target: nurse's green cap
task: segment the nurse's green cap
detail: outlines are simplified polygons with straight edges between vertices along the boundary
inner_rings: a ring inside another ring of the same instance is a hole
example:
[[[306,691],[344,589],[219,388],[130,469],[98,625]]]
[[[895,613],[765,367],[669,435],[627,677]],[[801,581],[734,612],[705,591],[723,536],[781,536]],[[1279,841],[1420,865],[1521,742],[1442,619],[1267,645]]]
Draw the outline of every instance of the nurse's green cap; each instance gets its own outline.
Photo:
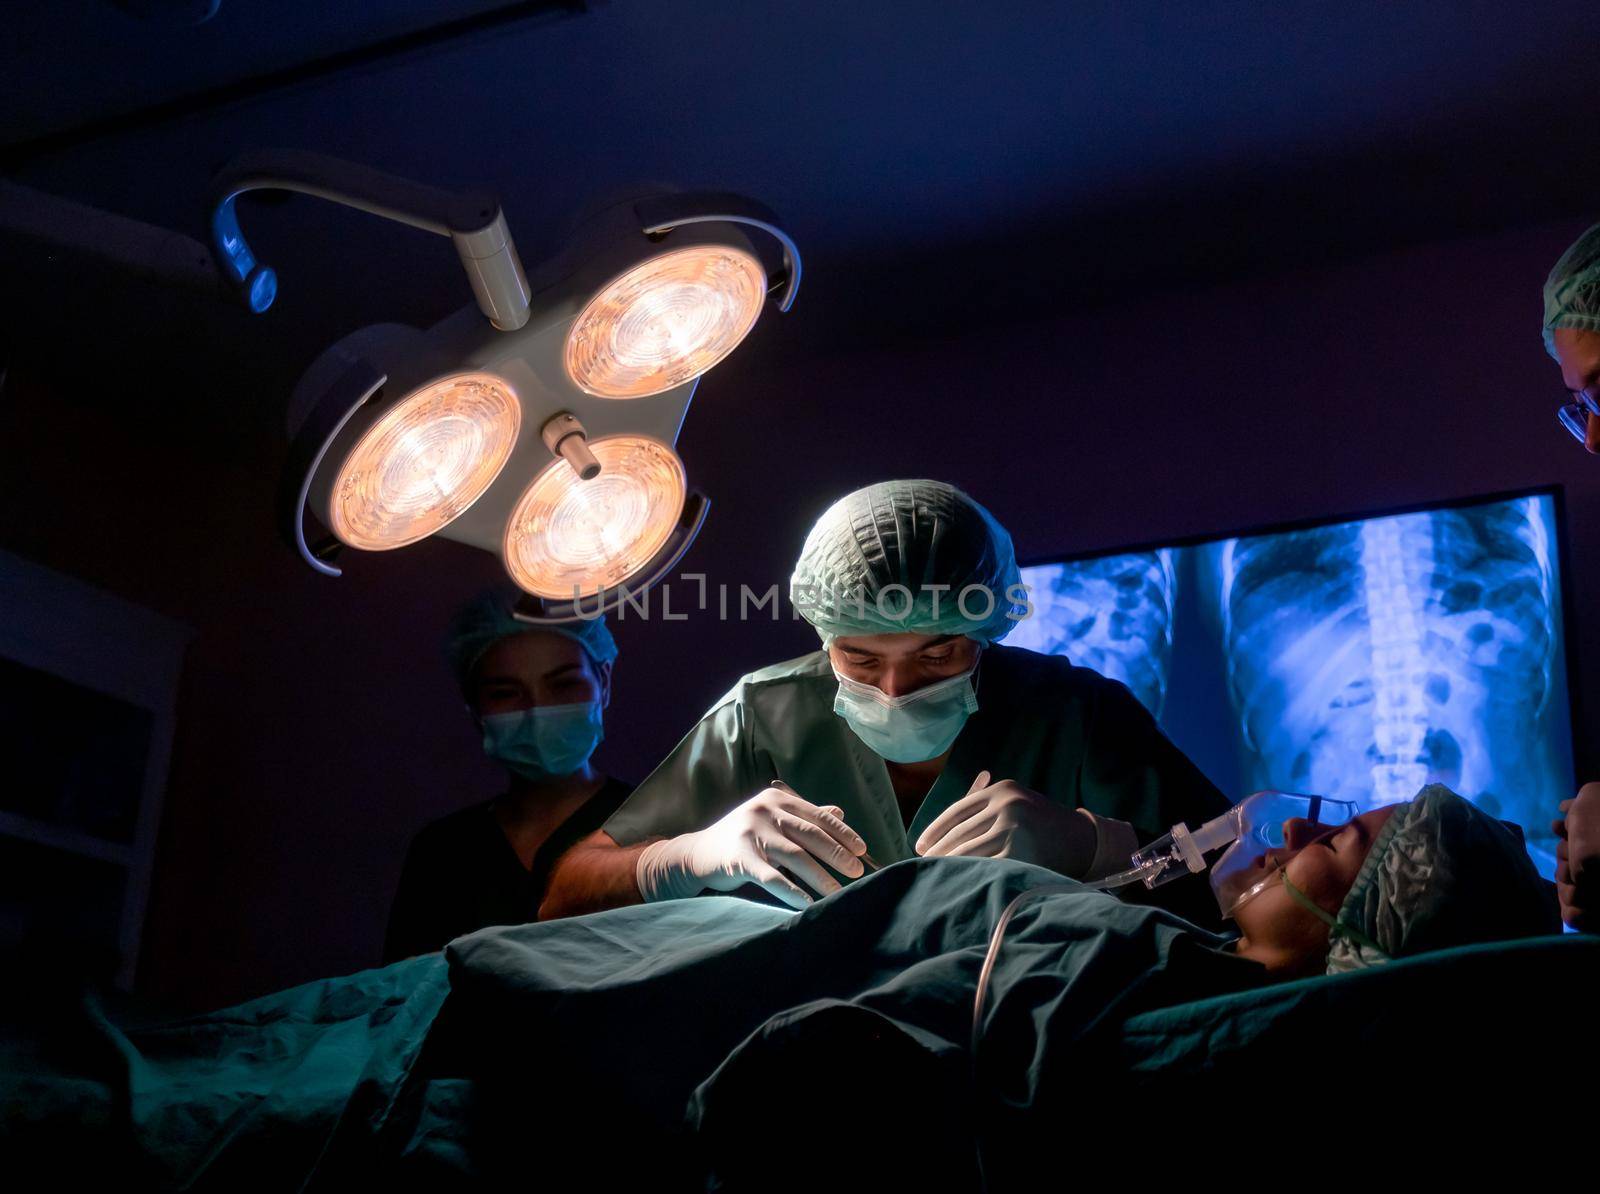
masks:
[[[445,656],[463,692],[467,692],[473,668],[491,646],[502,639],[520,634],[540,631],[554,633],[577,642],[597,665],[611,664],[618,656],[618,649],[602,615],[593,619],[557,624],[532,624],[518,620],[511,614],[518,597],[514,594],[485,589],[460,609],[452,620],[445,642]]]

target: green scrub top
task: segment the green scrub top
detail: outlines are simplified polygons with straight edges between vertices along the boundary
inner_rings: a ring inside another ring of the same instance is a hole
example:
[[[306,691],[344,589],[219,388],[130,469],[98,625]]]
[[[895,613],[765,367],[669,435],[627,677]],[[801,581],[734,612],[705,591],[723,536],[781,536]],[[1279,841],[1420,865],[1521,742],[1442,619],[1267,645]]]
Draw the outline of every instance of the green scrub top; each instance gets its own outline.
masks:
[[[1160,835],[1180,820],[1195,825],[1220,814],[1230,803],[1162,733],[1151,716],[1123,685],[1059,657],[995,645],[984,650],[976,678],[978,706],[954,742],[947,765],[906,827],[884,763],[832,709],[838,685],[825,650],[747,674],[720,700],[601,827],[622,846],[705,828],[779,778],[813,805],[838,805],[877,861],[884,864],[913,857],[912,845],[931,821],[967,792],[979,771],[989,770],[995,780],[1009,779],[1065,805],[1132,824],[1143,842]]]

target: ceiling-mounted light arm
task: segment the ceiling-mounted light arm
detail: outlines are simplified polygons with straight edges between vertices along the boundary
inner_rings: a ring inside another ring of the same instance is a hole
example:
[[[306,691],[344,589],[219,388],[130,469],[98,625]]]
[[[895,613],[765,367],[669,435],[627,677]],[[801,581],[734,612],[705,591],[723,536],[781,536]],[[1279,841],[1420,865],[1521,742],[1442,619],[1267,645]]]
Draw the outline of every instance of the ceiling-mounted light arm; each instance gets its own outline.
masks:
[[[787,312],[793,304],[801,279],[801,260],[795,241],[778,225],[776,215],[763,205],[739,195],[728,193],[703,193],[666,195],[641,201],[634,208],[642,224],[642,231],[649,236],[662,235],[679,226],[701,223],[735,223],[758,229],[773,237],[781,248],[784,266],[784,274],[772,279],[774,284],[784,286],[778,305],[780,311]]]
[[[275,189],[311,195],[451,238],[467,273],[480,309],[495,327],[505,332],[521,328],[528,321],[529,287],[500,206],[494,198],[449,192],[324,155],[297,151],[277,151],[243,156],[230,163],[212,183],[211,247],[221,270],[243,294],[252,311],[261,312],[270,306],[276,294],[275,272],[256,259],[241,231],[235,207],[237,196],[252,190]]]
[[[224,299],[231,297],[232,288],[225,283],[207,247],[186,235],[0,179],[0,243],[9,249],[14,243],[23,254],[17,276],[23,277],[37,263],[46,268],[68,257],[110,266],[149,280]]]

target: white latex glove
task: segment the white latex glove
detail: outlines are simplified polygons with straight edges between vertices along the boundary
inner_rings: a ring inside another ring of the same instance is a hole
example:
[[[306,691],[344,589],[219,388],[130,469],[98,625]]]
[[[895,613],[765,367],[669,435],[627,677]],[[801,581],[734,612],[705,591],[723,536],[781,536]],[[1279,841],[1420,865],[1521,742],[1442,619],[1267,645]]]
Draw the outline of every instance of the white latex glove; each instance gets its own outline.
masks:
[[[803,910],[813,898],[784,874],[783,869],[824,896],[840,889],[841,885],[823,866],[824,862],[838,872],[854,879],[865,872],[859,856],[867,852],[864,840],[843,821],[843,810],[836,806],[816,807],[779,781],[743,803],[708,828],[649,845],[638,858],[634,875],[646,902],[689,897],[705,890],[728,892],[753,882],[792,907]]]
[[[989,771],[980,771],[967,795],[950,806],[919,836],[914,848],[919,855],[934,857],[972,856],[1015,859],[1047,867],[1072,878],[1085,876],[1096,853],[1097,833],[1093,818],[1060,805],[1010,780],[991,784]]]

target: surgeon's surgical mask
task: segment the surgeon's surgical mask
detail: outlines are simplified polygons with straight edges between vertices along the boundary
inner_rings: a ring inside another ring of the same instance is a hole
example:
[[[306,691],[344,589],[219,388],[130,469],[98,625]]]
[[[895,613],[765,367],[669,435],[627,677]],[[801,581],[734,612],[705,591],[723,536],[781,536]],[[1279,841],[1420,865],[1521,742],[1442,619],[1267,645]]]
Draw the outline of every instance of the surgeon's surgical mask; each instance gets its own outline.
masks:
[[[482,716],[484,752],[526,780],[535,781],[573,774],[583,767],[603,738],[603,718],[600,702],[591,702],[537,707]]]
[[[1286,843],[1283,823],[1297,818],[1319,829],[1332,829],[1347,823],[1359,813],[1355,804],[1347,801],[1267,790],[1250,796],[1223,815],[1238,836],[1210,868],[1210,883],[1223,917],[1232,918],[1243,905],[1282,877],[1282,856]],[[1212,822],[1196,834],[1197,838],[1218,822]]]
[[[920,762],[940,756],[951,747],[970,714],[979,707],[972,681],[977,662],[967,672],[917,689],[901,696],[892,697],[875,687],[835,673],[839,685],[833,709],[868,747],[885,760],[897,763]]]

